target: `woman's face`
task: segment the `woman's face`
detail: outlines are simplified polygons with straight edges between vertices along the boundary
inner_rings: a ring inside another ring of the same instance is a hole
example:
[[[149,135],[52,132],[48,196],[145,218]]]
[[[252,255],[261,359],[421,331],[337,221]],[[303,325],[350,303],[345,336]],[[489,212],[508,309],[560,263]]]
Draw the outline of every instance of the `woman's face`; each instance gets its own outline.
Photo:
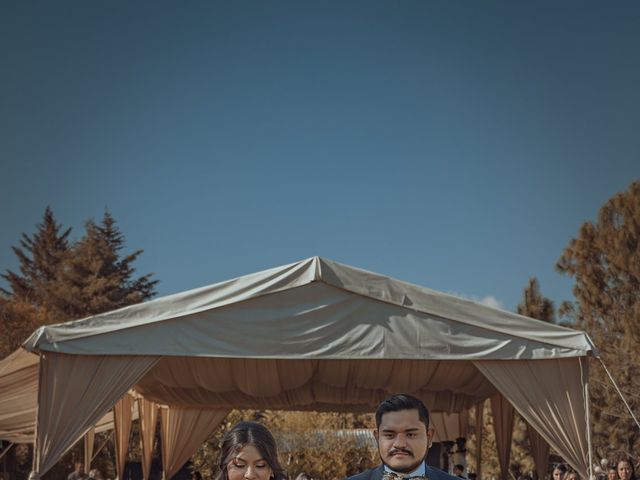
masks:
[[[562,480],[563,474],[562,470],[561,470],[557,468],[553,470],[553,479],[556,480]]]
[[[266,461],[259,452],[253,445],[245,445],[238,453],[227,465],[228,480],[269,480],[272,474],[272,470]]]
[[[617,469],[620,480],[629,480],[631,477],[631,467],[628,461],[620,461],[618,464]]]

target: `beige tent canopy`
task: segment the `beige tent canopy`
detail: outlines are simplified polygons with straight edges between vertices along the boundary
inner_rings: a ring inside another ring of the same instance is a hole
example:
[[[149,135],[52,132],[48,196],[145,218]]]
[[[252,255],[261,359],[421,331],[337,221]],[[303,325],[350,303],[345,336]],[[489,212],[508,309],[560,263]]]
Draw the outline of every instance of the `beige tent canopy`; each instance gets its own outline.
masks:
[[[403,391],[419,396],[433,411],[453,413],[462,411],[497,393],[505,397],[534,429],[586,478],[589,468],[587,356],[595,350],[585,333],[538,321],[327,260],[315,257],[295,263],[73,322],[39,328],[24,345],[41,356],[33,479],[46,470],[131,388],[148,402],[169,406],[163,418],[163,427],[179,436],[171,425],[190,424],[212,428],[230,408],[370,411],[389,393]]]

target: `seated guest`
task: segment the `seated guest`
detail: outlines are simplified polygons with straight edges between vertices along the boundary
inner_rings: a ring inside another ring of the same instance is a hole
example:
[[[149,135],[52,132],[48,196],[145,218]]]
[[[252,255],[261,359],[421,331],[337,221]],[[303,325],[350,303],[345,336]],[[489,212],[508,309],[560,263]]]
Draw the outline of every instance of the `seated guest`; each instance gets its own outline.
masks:
[[[453,468],[453,474],[458,477],[466,480],[466,478],[463,474],[464,470],[464,466],[461,464],[455,464]]]

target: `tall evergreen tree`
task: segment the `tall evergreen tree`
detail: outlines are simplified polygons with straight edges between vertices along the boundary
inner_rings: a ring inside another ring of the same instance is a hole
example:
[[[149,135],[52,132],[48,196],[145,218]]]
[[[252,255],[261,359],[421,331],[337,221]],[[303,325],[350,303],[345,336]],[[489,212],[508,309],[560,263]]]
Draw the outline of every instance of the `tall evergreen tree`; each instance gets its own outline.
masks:
[[[92,219],[86,222],[86,234],[75,246],[57,285],[57,298],[62,299],[66,314],[72,318],[78,318],[119,308],[146,300],[153,297],[155,285],[159,282],[151,279],[152,273],[134,279],[135,270],[133,263],[143,251],[137,250],[123,257],[121,253],[125,245],[125,239],[112,216],[107,211],[98,225]]]
[[[523,297],[522,301],[517,307],[517,313],[526,316],[547,322],[553,322],[555,318],[554,305],[552,301],[541,294],[540,290],[539,283],[536,277],[531,277],[523,292]]]
[[[72,228],[62,229],[55,219],[52,210],[47,206],[44,213],[42,222],[38,224],[36,232],[33,236],[23,233],[20,242],[20,246],[12,247],[19,261],[19,273],[8,270],[2,276],[9,284],[10,290],[0,289],[5,295],[43,307],[51,302],[51,287],[56,281],[69,252],[70,247],[68,238]]]
[[[0,355],[5,356],[15,349],[40,325],[75,319],[140,302],[152,298],[157,281],[149,274],[134,278],[133,262],[140,256],[142,249],[122,257],[125,239],[112,216],[107,211],[99,225],[92,221],[86,222],[86,232],[82,239],[73,243],[68,240],[71,229],[64,229],[55,220],[52,210],[47,206],[42,220],[33,236],[23,233],[19,246],[13,249],[20,262],[19,273],[8,270],[2,277],[8,281],[9,289],[0,291],[0,329],[9,332],[0,339]]]
[[[556,265],[557,270],[576,279],[573,291],[576,301],[572,308],[577,325],[588,332],[600,351],[603,360],[626,395],[633,411],[637,413],[640,406],[640,365],[637,360],[637,353],[640,342],[640,181],[634,181],[626,191],[616,194],[600,210],[596,222],[587,222],[582,225],[577,238],[571,240]],[[594,422],[594,439],[599,455],[637,455],[640,442],[640,433],[601,368],[594,368],[591,375],[592,415]]]

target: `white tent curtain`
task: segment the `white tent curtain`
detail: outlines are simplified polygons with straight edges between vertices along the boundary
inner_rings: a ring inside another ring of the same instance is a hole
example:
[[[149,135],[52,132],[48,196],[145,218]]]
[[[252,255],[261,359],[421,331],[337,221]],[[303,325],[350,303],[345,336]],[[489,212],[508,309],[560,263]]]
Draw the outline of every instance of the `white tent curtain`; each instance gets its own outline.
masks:
[[[157,357],[137,356],[118,356],[70,355],[51,352],[41,352],[38,399],[37,432],[34,453],[33,470],[29,476],[31,480],[39,479],[41,474],[49,470],[61,456],[79,440],[115,403],[141,377],[157,362]]]
[[[164,479],[168,480],[177,472],[227,415],[230,410],[189,409],[169,407],[161,409],[161,426]]]
[[[87,432],[84,437],[84,459],[85,471],[89,471],[91,468],[91,464],[93,457],[94,444],[95,436],[95,428],[90,428]]]
[[[430,424],[435,429],[435,433],[433,439],[434,442],[440,442],[448,440],[454,440],[459,437],[466,437],[466,429],[462,419],[467,414],[466,410],[460,413],[454,413],[438,412],[430,414]]]
[[[497,393],[491,397],[491,407],[494,421],[496,444],[501,473],[501,480],[508,480],[509,466],[512,438],[514,419],[514,407],[506,400],[502,394]]]
[[[0,439],[18,443],[29,443],[33,441],[37,403],[38,374],[39,370],[39,356],[22,349],[18,349],[0,362]]]
[[[133,399],[129,394],[125,394],[113,407],[114,417],[114,428],[115,434],[114,438],[116,459],[116,470],[118,479],[123,479],[125,463],[129,446],[129,441],[131,429]]]
[[[545,440],[531,425],[527,423],[527,429],[529,441],[536,468],[537,480],[544,480],[547,470],[550,447],[548,443]]]
[[[469,430],[469,411],[470,410],[466,409],[459,413],[459,427],[460,437],[468,438]]]
[[[473,362],[476,366],[512,404],[524,419],[543,436],[548,443],[575,469],[582,478],[590,478],[590,454],[588,412],[588,367],[586,357],[542,360],[484,361]]]
[[[35,426],[37,411],[39,365],[40,356],[19,348],[0,362],[0,440],[31,445],[34,441]],[[113,429],[113,414],[110,410],[98,421],[94,428],[95,434]]]
[[[157,424],[158,410],[157,404],[141,397],[138,400],[138,405],[140,424],[140,437],[142,457],[143,480],[148,480],[150,475],[154,442],[155,438],[155,432]]]
[[[475,409],[475,425],[476,447],[476,471],[477,479],[480,480],[482,479],[482,474],[481,463],[482,457],[483,435],[483,428],[484,422],[483,418],[484,414],[484,402],[477,402]]]

